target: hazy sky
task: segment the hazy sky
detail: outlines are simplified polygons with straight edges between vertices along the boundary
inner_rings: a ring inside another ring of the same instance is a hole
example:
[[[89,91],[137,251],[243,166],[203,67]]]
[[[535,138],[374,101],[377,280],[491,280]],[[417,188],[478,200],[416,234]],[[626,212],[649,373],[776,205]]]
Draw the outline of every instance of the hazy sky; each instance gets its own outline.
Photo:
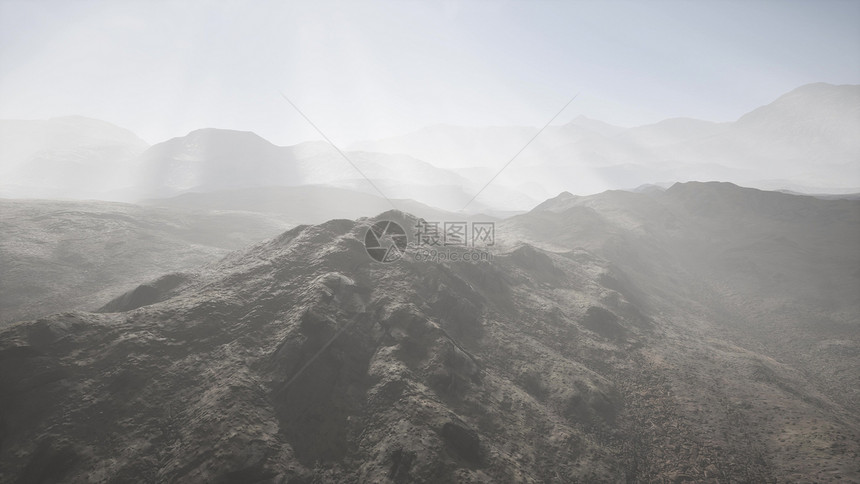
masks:
[[[282,2],[246,1],[0,1],[0,118],[35,119],[74,114],[100,118],[131,129],[152,144],[206,126],[254,131],[279,145],[319,138],[278,94],[283,90],[338,144],[399,134],[436,123],[475,125],[543,125],[573,94],[581,94],[558,121],[563,123],[581,114],[627,127],[679,116],[730,121],[796,87],[811,82],[860,84],[860,1],[591,1],[497,2],[488,0],[455,2],[419,1]]]

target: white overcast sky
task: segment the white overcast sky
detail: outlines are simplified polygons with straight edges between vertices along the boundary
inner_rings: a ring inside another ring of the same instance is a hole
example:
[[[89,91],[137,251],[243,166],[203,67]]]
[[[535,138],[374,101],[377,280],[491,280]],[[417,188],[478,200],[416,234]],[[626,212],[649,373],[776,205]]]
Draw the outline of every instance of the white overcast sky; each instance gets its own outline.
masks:
[[[203,127],[250,130],[282,146],[320,137],[278,94],[284,91],[337,144],[395,135],[438,123],[470,125],[542,125],[574,94],[581,93],[557,123],[567,122],[580,114],[627,127],[682,116],[728,122],[802,84],[821,81],[837,84],[860,84],[860,2],[851,0],[795,1],[513,1],[306,1],[170,1],[0,0],[0,119],[39,119],[74,114],[100,118],[130,129],[152,144]]]

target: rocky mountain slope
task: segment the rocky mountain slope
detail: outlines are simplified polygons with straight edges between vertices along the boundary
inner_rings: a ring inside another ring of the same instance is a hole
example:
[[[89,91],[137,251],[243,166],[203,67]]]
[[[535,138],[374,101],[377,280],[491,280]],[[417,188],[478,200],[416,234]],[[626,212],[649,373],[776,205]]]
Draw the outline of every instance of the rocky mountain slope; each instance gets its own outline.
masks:
[[[136,286],[140,281],[170,272],[187,270],[218,259],[228,252],[276,235],[286,229],[301,224],[320,223],[333,218],[356,218],[365,213],[378,213],[391,208],[391,202],[374,195],[327,186],[303,186],[299,187],[272,187],[183,194],[177,197],[149,200],[139,205],[110,202],[43,200],[0,200],[0,299],[0,325],[18,320],[34,318],[51,312],[74,309],[93,310],[122,290]],[[432,220],[456,219],[460,216],[407,200],[392,200],[396,206]]]
[[[189,210],[148,207],[110,202],[0,199],[0,326],[13,321],[33,318],[56,311],[76,309],[94,310],[115,296],[117,292],[133,288],[142,281],[165,273],[191,269],[224,256],[228,252],[277,234],[294,225],[275,215],[234,210]]]
[[[499,223],[492,262],[421,262],[411,250],[395,263],[382,264],[368,257],[363,244],[368,227],[376,220],[392,220],[411,228],[418,220],[400,212],[386,212],[372,219],[338,220],[297,228],[195,271],[163,276],[116,298],[98,313],[67,312],[13,325],[0,333],[0,480],[31,482],[147,480],[161,482],[703,482],[860,481],[860,414],[853,389],[858,378],[857,271],[858,203],[753,191],[722,184],[686,184],[648,193],[609,192],[595,197],[560,196],[527,214]],[[791,359],[801,348],[815,352]]]
[[[528,214],[508,219],[497,230],[552,250],[584,248],[620,266],[636,285],[647,288],[666,313],[676,312],[678,318],[693,313],[705,316],[711,329],[732,340],[754,345],[749,348],[795,363],[826,392],[849,407],[860,408],[860,374],[851,369],[860,365],[857,317],[860,310],[860,203],[856,200],[826,200],[738,187],[728,183],[688,183],[675,185],[664,192],[635,193],[610,191],[593,197],[577,197],[566,193],[547,201]]]

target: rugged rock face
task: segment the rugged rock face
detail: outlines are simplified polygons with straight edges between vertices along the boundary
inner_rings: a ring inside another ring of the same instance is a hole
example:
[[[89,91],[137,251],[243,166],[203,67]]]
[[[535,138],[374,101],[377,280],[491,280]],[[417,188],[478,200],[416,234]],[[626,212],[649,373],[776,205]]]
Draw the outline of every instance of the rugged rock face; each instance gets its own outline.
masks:
[[[531,244],[501,242],[492,263],[417,262],[409,252],[397,262],[382,265],[369,258],[361,241],[374,220],[394,220],[411,227],[416,220],[396,211],[372,219],[334,220],[315,226],[301,226],[198,271],[148,283],[106,306],[103,313],[64,313],[10,326],[0,333],[0,481],[294,482],[545,482],[857,480],[859,413],[813,383],[804,369],[745,347],[713,325],[710,311],[668,311],[666,285],[643,286],[641,277],[650,266],[609,263],[601,246],[550,251]],[[834,345],[851,352],[857,343],[855,327]],[[617,233],[598,239],[623,255]]]
[[[558,291],[571,290],[586,268],[533,248],[515,250],[498,265],[438,264],[404,260],[384,265],[369,259],[361,242],[369,222],[334,220],[318,226],[300,227],[271,241],[233,255],[199,273],[168,276],[143,285],[108,304],[102,314],[66,313],[12,326],[2,334],[3,477],[22,476],[26,480],[125,479],[217,481],[303,481],[358,478],[365,481],[544,480],[558,475],[620,479],[624,473],[610,442],[594,432],[610,432],[609,420],[624,406],[613,384],[585,365],[569,359],[539,340],[520,336],[548,316],[554,320],[550,331],[567,334],[577,331],[576,307],[545,308],[535,315],[514,311],[500,298],[523,297],[535,277],[553,276]],[[565,268],[531,275],[522,263],[535,260],[542,269],[558,264]],[[569,468],[545,466],[562,458]]]

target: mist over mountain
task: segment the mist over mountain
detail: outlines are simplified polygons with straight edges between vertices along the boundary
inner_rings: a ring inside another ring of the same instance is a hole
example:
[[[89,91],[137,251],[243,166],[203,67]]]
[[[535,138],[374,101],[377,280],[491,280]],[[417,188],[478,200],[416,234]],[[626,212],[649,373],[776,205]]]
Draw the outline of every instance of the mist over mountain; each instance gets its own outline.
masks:
[[[840,484],[860,481],[860,1],[359,1],[0,1],[0,484],[521,484]]]
[[[129,131],[103,121],[77,116],[69,116],[44,120],[0,120],[0,194],[5,197],[56,198],[83,198],[110,197],[110,192],[128,187],[133,183],[131,176],[135,158],[147,148],[148,144]]]
[[[183,193],[201,193],[250,188],[312,186],[324,185],[352,190],[379,197],[412,199],[447,210],[459,210],[478,189],[471,181],[450,170],[441,169],[410,156],[356,151],[347,153],[348,162],[328,143],[315,142],[280,148],[253,133],[214,129],[204,129],[153,146],[143,153],[137,161],[140,170],[135,191],[138,197],[153,198],[177,195]],[[510,190],[494,188],[489,192],[498,199],[513,199],[528,206],[535,201]],[[333,211],[328,218],[337,217]]]
[[[856,192],[860,186],[860,143],[855,133],[860,132],[860,86],[818,83],[800,87],[730,123],[720,123],[684,118],[669,119],[652,125],[629,128],[614,127],[580,117],[565,126],[549,126],[496,181],[503,186],[520,188],[535,198],[544,198],[557,192],[594,193],[609,189],[623,189],[651,183],[698,180],[721,180],[770,189],[785,188],[808,192]],[[481,128],[437,126],[398,137],[356,144],[363,149],[392,153],[405,153],[441,166],[480,166],[500,168],[537,132],[537,128]],[[540,191],[530,191],[529,186],[540,187]]]
[[[320,185],[305,185],[296,187],[260,187],[202,193],[188,193],[169,198],[143,201],[145,205],[180,209],[210,211],[240,211],[250,213],[262,213],[277,217],[291,224],[316,224],[335,218],[357,219],[366,213],[378,213],[391,209],[392,204],[415,215],[429,220],[462,219],[467,220],[477,217],[488,219],[487,215],[476,215],[464,216],[432,207],[407,199],[387,200],[375,195],[347,189]]]
[[[805,85],[729,123],[677,118],[628,129],[584,117],[546,128],[433,126],[394,138],[356,143],[343,153],[319,140],[280,147],[252,132],[205,127],[151,146],[124,128],[82,117],[0,123],[0,482],[244,482],[267,483],[366,482],[860,482],[860,198],[860,86]],[[476,245],[476,223],[493,229],[489,243]],[[448,225],[472,228],[460,246]],[[521,156],[495,176],[525,146]]]
[[[173,195],[191,190],[198,192],[266,186],[290,186],[347,183],[362,176],[327,143],[306,143],[292,147],[279,147],[250,132],[214,129],[204,129],[153,146],[140,156],[142,192],[157,195],[161,193]],[[429,164],[408,156],[358,152],[350,152],[349,157],[370,180],[390,180],[413,183],[452,184],[465,184],[466,180],[450,171],[439,169]]]
[[[368,226],[383,219],[414,228],[419,219],[395,210],[373,217],[300,226],[198,269],[151,279],[106,303],[98,313],[67,312],[18,323],[0,331],[0,475],[35,481],[73,481],[96,475],[105,480],[264,482],[370,481],[391,482],[850,481],[858,479],[860,330],[857,324],[860,288],[860,203],[760,191],[723,183],[688,183],[642,193],[614,191],[586,197],[563,194],[497,225],[492,262],[421,261],[410,251],[387,265],[370,259],[364,245]]]
[[[285,151],[253,133],[208,128],[194,131],[185,136],[155,144],[142,154],[139,162],[140,170],[138,186],[144,194],[168,196],[196,188],[204,191],[259,186],[262,180],[285,181],[295,178]]]
[[[390,198],[408,199],[453,212],[468,206],[469,212],[502,213],[527,210],[558,192],[594,193],[609,189],[629,189],[646,184],[699,180],[719,180],[757,187],[811,193],[852,193],[860,191],[860,143],[854,133],[860,132],[860,86],[817,84],[802,86],[728,124],[675,117],[646,127],[622,128],[580,116],[565,125],[547,127],[497,179],[498,171],[539,132],[533,127],[464,127],[437,125],[394,138],[356,143],[346,152],[349,162],[325,142],[312,142],[286,147],[277,146],[251,132],[205,128],[149,147],[130,133],[102,122],[80,118],[60,118],[49,121],[6,121],[2,126],[3,146],[0,161],[4,174],[2,196],[92,198],[131,201],[213,191],[276,186],[327,185]]]
[[[851,134],[860,131],[860,85],[835,86],[820,83],[804,86],[782,96],[772,103],[752,111],[712,136],[690,140],[670,151],[676,158],[693,157],[692,153],[697,153],[702,161],[724,164],[733,168],[749,170],[747,177],[757,176],[760,181],[781,178],[797,183],[803,180],[812,187],[855,187],[860,171],[860,140]],[[749,178],[728,181],[748,182],[756,180]]]

